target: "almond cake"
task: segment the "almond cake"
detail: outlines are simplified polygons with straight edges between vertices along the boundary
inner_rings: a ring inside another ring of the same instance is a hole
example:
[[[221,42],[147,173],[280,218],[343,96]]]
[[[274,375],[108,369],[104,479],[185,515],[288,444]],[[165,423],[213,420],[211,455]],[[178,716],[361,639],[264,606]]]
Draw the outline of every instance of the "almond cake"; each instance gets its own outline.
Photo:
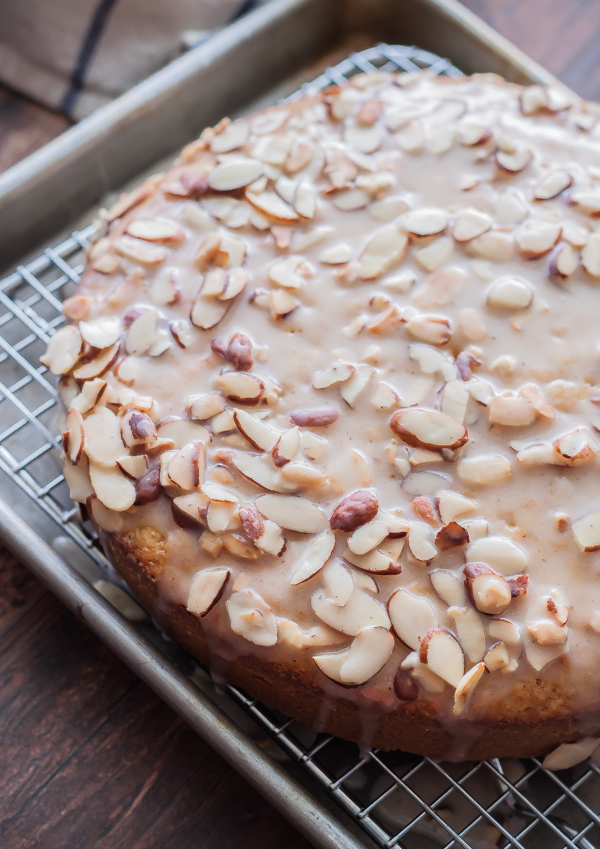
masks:
[[[598,109],[563,90],[511,85],[492,75],[446,80],[423,74],[375,73],[204,131],[168,172],[152,178],[101,215],[102,233],[91,247],[78,293],[63,305],[67,324],[53,335],[42,363],[59,378],[64,407],[64,472],[72,495],[98,527],[105,550],[156,622],[222,679],[304,723],[359,743],[452,759],[540,755],[563,744],[600,734],[600,592],[594,587],[600,564],[600,354],[597,328],[600,306],[600,177]]]

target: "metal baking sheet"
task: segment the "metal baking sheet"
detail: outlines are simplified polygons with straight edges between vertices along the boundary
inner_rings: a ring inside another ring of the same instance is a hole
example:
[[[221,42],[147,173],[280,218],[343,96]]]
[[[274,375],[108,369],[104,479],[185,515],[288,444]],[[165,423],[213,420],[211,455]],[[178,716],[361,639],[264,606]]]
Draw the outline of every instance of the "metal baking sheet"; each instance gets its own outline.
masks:
[[[401,44],[415,44],[449,59],[465,72],[494,71],[513,81],[557,83],[552,76],[454,0],[273,0],[194,49],[0,176],[0,267],[7,267],[96,205],[105,193],[116,189],[186,143],[208,125],[248,107],[269,93],[295,90],[302,79],[313,77],[327,55],[342,57],[355,49],[382,41]]]
[[[108,190],[113,190],[190,138],[206,123],[286,94],[370,38],[369,30],[428,45],[455,59],[462,70],[499,70],[511,79],[552,82],[552,78],[455,3],[429,0],[354,2],[276,2],[262,9],[222,36],[227,43],[199,48],[183,69],[177,62],[104,111],[106,136],[94,138],[93,118],[74,129],[60,155],[62,138],[45,166],[48,149],[30,158],[31,172],[23,165],[20,179],[12,179],[14,205],[6,218],[16,217],[15,208],[34,216],[25,250],[37,246],[36,257],[0,282],[0,465],[13,477],[1,483],[2,496],[36,527],[33,533],[6,504],[0,504],[0,534],[24,561],[170,704],[317,846],[346,847],[368,845],[416,847],[455,846],[471,849],[498,846],[586,849],[600,843],[600,771],[594,763],[584,765],[567,778],[546,774],[537,761],[444,766],[398,753],[358,753],[356,747],[303,729],[264,708],[233,688],[219,690],[147,622],[133,627],[97,594],[92,585],[102,576],[103,555],[75,521],[74,508],[64,501],[59,465],[51,466],[54,447],[53,390],[37,361],[45,340],[60,322],[60,303],[78,279],[85,229],[51,248],[40,244],[48,219],[55,226],[76,220]],[[197,87],[209,77],[225,87],[222,102],[199,103]],[[271,63],[269,37],[286,34],[285,55]],[[442,61],[410,48],[402,56],[416,67]],[[347,61],[368,67],[382,51],[374,48]],[[171,109],[171,101],[196,104],[194,116]],[[245,61],[266,62],[268,73],[249,73]],[[138,134],[137,122],[155,131],[153,135]],[[0,229],[0,250],[6,251],[7,231]],[[343,76],[347,62],[328,73]],[[227,71],[227,86],[214,70]],[[334,28],[328,10],[338,10]],[[301,30],[300,23],[315,27],[313,32]],[[304,766],[300,771],[285,755]],[[27,428],[33,441],[22,439]],[[73,190],[63,192],[65,181]]]

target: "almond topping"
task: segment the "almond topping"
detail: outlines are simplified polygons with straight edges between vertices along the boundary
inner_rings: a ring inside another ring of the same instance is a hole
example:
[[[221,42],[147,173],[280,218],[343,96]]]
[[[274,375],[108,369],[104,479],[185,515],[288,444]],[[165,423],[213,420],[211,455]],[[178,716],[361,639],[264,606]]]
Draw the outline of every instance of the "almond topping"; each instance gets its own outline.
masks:
[[[427,632],[420,643],[419,652],[420,663],[428,664],[429,669],[449,684],[457,688],[464,674],[464,656],[459,643],[449,630],[441,628],[435,628]]]
[[[465,444],[468,439],[467,431],[463,425],[441,412],[420,408],[410,408],[397,411],[390,420],[390,428],[406,443],[414,447],[425,448],[435,450],[444,448],[455,449]]]
[[[317,505],[303,498],[297,496],[275,495],[261,495],[256,500],[256,506],[264,517],[274,522],[283,528],[300,533],[314,534],[325,530],[327,522],[322,509]]]
[[[571,528],[576,542],[582,552],[590,552],[600,549],[600,511],[594,511],[579,519],[572,523]]]
[[[457,684],[455,692],[453,712],[455,716],[460,716],[463,712],[474,690],[486,669],[486,663],[480,662],[467,671]]]
[[[367,681],[380,671],[388,660],[392,652],[394,643],[393,638],[387,629],[380,626],[366,628],[360,631],[349,648],[344,651],[318,655],[313,656],[313,660],[323,674],[335,682],[348,686],[359,686]]]
[[[313,539],[308,545],[300,558],[290,582],[294,586],[304,582],[318,573],[329,559],[333,551],[335,544],[335,537],[333,533],[328,530]]]
[[[438,627],[437,618],[432,605],[426,598],[414,594],[405,589],[398,589],[390,597],[388,601],[388,611],[394,632],[400,640],[414,650],[418,651],[422,640],[429,631]]]
[[[75,365],[80,355],[83,343],[79,330],[72,324],[61,328],[51,337],[45,353],[39,360],[54,374],[58,376],[69,372]]]
[[[224,592],[231,575],[231,569],[205,569],[196,573],[191,583],[186,606],[188,611],[200,617],[205,617],[220,599]]]
[[[510,587],[504,578],[486,563],[476,562],[468,564],[464,567],[465,585],[473,602],[479,611],[486,614],[497,615],[503,612],[511,602],[512,596]]]
[[[342,606],[337,605],[328,598],[325,590],[318,590],[311,596],[311,607],[319,619],[335,630],[354,637],[364,628],[374,626],[380,626],[386,629],[390,628],[390,622],[384,607],[365,592],[355,588],[346,603]]]
[[[331,529],[352,532],[376,517],[379,507],[378,500],[374,493],[367,490],[358,490],[345,498],[335,507],[330,519]]]
[[[277,644],[277,621],[270,607],[259,594],[250,589],[234,592],[226,602],[226,607],[229,617],[232,631],[259,646],[271,646]]]

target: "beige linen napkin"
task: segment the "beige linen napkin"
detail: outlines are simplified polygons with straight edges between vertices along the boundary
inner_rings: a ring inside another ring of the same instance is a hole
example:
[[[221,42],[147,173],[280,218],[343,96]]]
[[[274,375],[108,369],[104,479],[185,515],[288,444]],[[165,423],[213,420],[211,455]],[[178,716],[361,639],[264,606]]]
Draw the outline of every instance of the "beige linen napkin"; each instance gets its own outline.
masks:
[[[229,22],[256,4],[253,0],[2,0],[0,15],[0,82],[77,120],[120,94],[161,67],[188,47],[208,36],[212,30]]]

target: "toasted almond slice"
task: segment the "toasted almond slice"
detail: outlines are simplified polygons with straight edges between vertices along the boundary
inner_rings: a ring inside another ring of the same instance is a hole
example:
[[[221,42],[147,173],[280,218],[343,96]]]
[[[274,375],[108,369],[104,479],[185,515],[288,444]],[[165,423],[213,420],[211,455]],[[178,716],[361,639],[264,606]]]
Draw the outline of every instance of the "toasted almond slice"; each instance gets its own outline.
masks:
[[[79,393],[75,395],[70,404],[70,407],[83,414],[90,412],[95,406],[101,402],[107,387],[107,382],[99,378],[85,382]]]
[[[323,569],[320,575],[321,580],[327,599],[336,605],[342,607],[348,602],[354,590],[355,585],[353,576],[351,572],[344,564],[342,560],[330,560]]]
[[[450,380],[445,385],[442,391],[441,402],[441,412],[449,416],[459,422],[464,423],[467,411],[467,407],[470,397],[468,389],[464,381],[460,380]]]
[[[459,212],[454,221],[452,232],[454,239],[459,242],[467,242],[481,235],[491,229],[492,221],[488,215],[474,208],[468,208]]]
[[[470,545],[466,552],[467,561],[482,561],[497,570],[504,575],[523,572],[528,564],[528,558],[526,552],[518,545],[511,540],[498,536],[489,536],[475,541]]]
[[[435,235],[443,232],[448,225],[448,214],[444,209],[423,207],[419,209],[413,210],[406,213],[401,217],[400,222],[403,229],[409,234],[421,237]]]
[[[128,354],[133,355],[141,355],[147,352],[154,341],[158,325],[158,312],[152,308],[144,311],[133,321],[129,328],[125,342],[125,348]]]
[[[256,506],[264,517],[276,523],[282,528],[300,533],[316,534],[327,528],[327,521],[325,515],[320,507],[312,502],[299,496],[283,495],[269,495],[259,496],[256,500]]]
[[[61,328],[50,338],[45,354],[39,359],[52,373],[58,376],[69,372],[75,365],[80,355],[83,344],[82,336],[75,325],[68,325]]]
[[[196,573],[191,583],[186,606],[188,611],[200,617],[206,616],[222,597],[231,576],[231,569],[203,569]]]
[[[177,270],[174,268],[164,268],[159,271],[155,277],[150,287],[149,293],[151,301],[158,306],[163,306],[175,304],[180,299],[180,294],[177,277]]]
[[[365,125],[352,118],[348,118],[343,133],[343,137],[346,144],[365,154],[370,154],[375,152],[381,146],[385,133],[383,128],[380,123],[375,123],[370,126]]]
[[[113,245],[115,250],[122,256],[144,265],[155,265],[164,261],[168,254],[168,250],[162,245],[149,242],[126,235],[124,235],[114,240]]]
[[[424,562],[430,562],[438,553],[433,541],[432,529],[424,522],[411,523],[408,535],[408,545],[411,553],[415,559]]]
[[[501,641],[510,647],[514,654],[515,648],[518,656],[521,650],[521,635],[518,626],[512,621],[505,619],[494,619],[490,621],[488,628],[488,633],[491,638]]]
[[[206,471],[206,447],[204,443],[199,441],[189,443],[177,451],[168,463],[168,476],[172,483],[184,490],[190,491],[199,488],[204,479]]]
[[[343,498],[332,512],[330,520],[331,529],[350,532],[372,520],[377,514],[379,507],[378,500],[375,494],[368,490],[359,490]]]
[[[105,407],[101,407],[87,417],[84,424],[85,436],[84,448],[88,458],[98,466],[102,466],[108,468],[116,466],[116,462],[123,455],[123,444],[121,439],[120,420],[112,411]]]
[[[108,509],[96,496],[89,496],[86,501],[86,507],[94,524],[109,533],[118,533],[122,530],[124,523],[121,513]]]
[[[222,535],[221,539],[225,549],[228,553],[236,557],[247,560],[256,560],[259,556],[260,552],[256,547],[245,539],[233,533],[227,533]]]
[[[262,135],[259,139],[254,142],[253,149],[253,154],[262,161],[271,165],[282,166],[285,162],[293,144],[293,139],[290,135],[283,133],[271,133]]]
[[[128,448],[141,445],[153,444],[158,436],[154,423],[148,414],[141,411],[133,407],[122,415],[121,420],[121,437],[124,445]]]
[[[319,260],[321,263],[329,265],[335,265],[347,263],[352,259],[352,250],[349,245],[343,243],[339,243],[328,248],[320,254]]]
[[[593,277],[600,277],[600,233],[596,232],[590,234],[586,244],[581,251],[581,262],[585,270]]]
[[[444,524],[454,521],[460,517],[474,513],[477,508],[477,503],[473,500],[451,490],[444,490],[438,493],[437,506],[441,519]]]
[[[384,551],[377,549],[371,551],[363,555],[354,554],[348,547],[344,553],[344,558],[350,563],[365,572],[380,574],[397,574],[401,572],[401,567],[390,554]]]
[[[600,738],[589,737],[585,737],[573,743],[564,743],[560,745],[544,758],[542,765],[544,768],[552,771],[557,771],[569,769],[584,761],[594,753],[600,743]]]
[[[367,243],[359,258],[359,276],[364,280],[370,280],[377,279],[393,265],[401,260],[407,250],[409,242],[407,237],[395,226],[390,224],[376,231]]]
[[[300,463],[288,463],[281,466],[281,480],[290,484],[290,490],[293,486],[293,492],[302,489],[312,489],[317,490],[325,488],[329,486],[329,479],[324,473],[313,467]]]
[[[71,408],[68,413],[66,418],[65,425],[66,430],[63,436],[63,449],[70,460],[74,465],[78,464],[83,454],[85,438],[84,431],[84,422],[83,417],[79,411]]]
[[[515,145],[513,150],[509,152],[502,150],[498,150],[495,156],[496,163],[500,169],[509,173],[517,173],[523,170],[529,165],[533,158],[532,150],[522,143],[521,145]]]
[[[481,617],[477,611],[470,607],[463,607],[453,606],[448,609],[448,614],[454,622],[459,642],[468,659],[473,663],[477,663],[483,659],[486,647],[486,640],[485,633]]]
[[[384,607],[364,591],[355,588],[345,605],[341,606],[337,605],[328,598],[324,590],[317,590],[311,597],[311,607],[318,618],[333,629],[345,634],[355,636],[364,628],[374,626],[380,626],[386,629],[390,628],[390,622]]]
[[[234,423],[240,432],[250,443],[254,447],[258,450],[265,451],[271,451],[279,439],[279,435],[277,431],[269,425],[244,410],[233,410]]]
[[[556,197],[573,184],[573,178],[568,172],[557,170],[559,171],[551,171],[544,175],[535,185],[533,195],[534,199],[542,201],[552,199]]]
[[[460,716],[463,712],[474,690],[486,669],[485,663],[479,662],[464,674],[458,683],[455,690],[454,703],[453,712],[454,716]]]
[[[388,630],[380,626],[373,626],[361,630],[347,651],[314,656],[313,659],[321,671],[333,680],[349,686],[359,686],[369,680],[381,670],[391,655],[394,645],[393,637]]]
[[[293,427],[282,434],[278,439],[276,443],[271,450],[271,456],[274,463],[278,468],[285,465],[295,458],[299,450],[301,442],[300,432],[298,427]]]
[[[231,157],[214,168],[208,176],[208,185],[215,191],[227,192],[244,187],[258,179],[263,172],[263,166],[257,160],[243,157]]]
[[[401,641],[414,650],[418,651],[422,640],[429,631],[438,627],[438,621],[432,605],[425,597],[419,596],[402,588],[395,591],[388,600],[388,611],[394,632]]]
[[[348,186],[341,189],[335,193],[332,199],[333,205],[339,210],[349,212],[365,208],[371,202],[371,197],[368,192],[360,188],[352,186]]]
[[[267,519],[264,523],[264,531],[255,541],[256,546],[263,552],[279,557],[285,552],[287,543],[280,527],[275,523]]]
[[[464,655],[459,643],[451,632],[443,628],[436,628],[428,631],[421,641],[419,651],[420,662],[426,664],[429,669],[453,687],[457,687],[464,674]]]
[[[598,217],[600,214],[600,191],[587,188],[579,188],[572,191],[569,198],[570,202],[578,207],[592,217]]]
[[[288,492],[295,489],[295,486],[290,484],[282,479],[280,471],[272,462],[268,455],[258,456],[250,454],[238,453],[233,456],[232,461],[234,467],[246,478],[262,488],[271,492]]]
[[[206,330],[210,329],[218,324],[225,315],[229,307],[229,303],[223,303],[219,301],[211,299],[207,299],[199,295],[192,304],[190,315],[190,319],[193,325],[201,329]]]
[[[385,521],[374,519],[357,528],[347,542],[349,550],[358,555],[364,555],[370,552],[378,546],[389,534],[389,528]]]
[[[208,503],[207,498],[200,492],[192,492],[184,495],[175,497],[172,503],[172,513],[174,521],[183,528],[190,528],[195,529],[200,525],[205,523],[205,519]]]
[[[340,395],[350,407],[354,408],[359,398],[371,381],[375,374],[375,370],[371,365],[360,363],[355,366],[354,371],[350,378],[342,383],[340,387]]]
[[[423,373],[428,375],[441,374],[445,381],[457,378],[457,370],[446,354],[443,353],[430,346],[423,344],[417,343],[409,345],[409,355],[411,360],[418,363],[420,369]]]
[[[509,605],[512,599],[511,588],[503,576],[485,562],[468,562],[464,568],[465,585],[476,608],[484,614],[497,615],[503,612]]]
[[[592,437],[590,431],[585,427],[581,427],[561,436],[554,441],[553,446],[560,458],[562,464],[570,466],[578,466],[593,463],[598,455],[599,447],[597,443]]]
[[[489,407],[489,418],[490,424],[513,427],[521,427],[530,425],[536,420],[536,412],[533,406],[525,397],[513,396],[495,396],[491,401]]]
[[[444,551],[463,546],[469,542],[469,536],[466,529],[456,522],[452,521],[441,528],[437,533],[435,542],[437,547],[440,551]]]
[[[482,146],[492,139],[492,133],[489,127],[479,123],[466,121],[460,124],[459,129],[459,141],[463,146],[470,147]]]
[[[445,448],[455,449],[465,444],[468,439],[467,431],[463,425],[441,412],[422,408],[410,408],[397,411],[390,420],[390,427],[402,440],[413,447],[426,448],[434,450]]]
[[[205,421],[222,412],[226,406],[226,400],[218,393],[209,393],[209,394],[198,396],[190,396],[186,399],[187,411],[191,419],[199,421]]]
[[[136,499],[136,490],[131,481],[115,466],[110,467],[98,465],[94,462],[90,462],[89,467],[90,480],[96,496],[107,509],[117,512],[122,512],[132,507]]]
[[[260,595],[251,589],[247,589],[239,592],[234,592],[226,602],[226,607],[229,617],[232,631],[259,646],[271,646],[277,643],[277,621],[270,607]]]
[[[92,486],[89,474],[89,464],[86,456],[83,456],[77,466],[72,465],[68,460],[64,463],[63,472],[66,482],[69,488],[69,495],[72,500],[81,503],[85,503],[87,498],[93,494]]]
[[[516,310],[523,310],[530,306],[533,300],[533,291],[529,285],[523,281],[513,278],[506,277],[497,281],[490,287],[487,297],[487,305],[494,307],[513,311]]]
[[[486,454],[461,459],[456,466],[458,477],[465,483],[476,486],[496,486],[506,482],[512,478],[512,469],[509,460],[500,455]]]
[[[309,579],[319,572],[331,556],[335,545],[335,536],[331,531],[327,530],[312,540],[305,549],[290,581],[293,586],[300,584]]]
[[[324,389],[336,384],[345,382],[354,374],[355,368],[352,364],[341,362],[337,362],[315,373],[312,384],[314,389]]]
[[[304,283],[304,279],[298,271],[299,268],[304,261],[301,256],[291,255],[277,261],[270,266],[268,272],[268,277],[273,283],[286,289],[301,289]]]
[[[434,272],[448,263],[453,253],[454,248],[454,244],[451,238],[447,236],[441,236],[426,246],[415,251],[414,257],[420,265],[426,270],[430,272]]]
[[[129,222],[126,230],[127,234],[133,237],[147,241],[154,242],[178,242],[184,239],[185,235],[175,223],[164,219],[146,219],[138,218]]]
[[[212,137],[210,144],[210,148],[213,153],[221,154],[230,152],[238,149],[244,145],[248,139],[250,128],[248,122],[244,120],[239,120],[230,123],[219,132]]]
[[[147,459],[145,455],[134,455],[134,456],[126,454],[121,457],[117,462],[117,465],[122,472],[128,477],[133,480],[136,480],[142,477],[147,471]]]
[[[190,323],[187,319],[182,319],[170,322],[169,328],[171,333],[179,347],[186,349],[193,343],[194,335]]]
[[[466,600],[463,582],[459,579],[455,573],[448,570],[438,569],[430,571],[429,576],[434,589],[440,598],[450,607],[462,607]]]
[[[227,287],[227,272],[225,268],[221,267],[215,267],[207,270],[202,285],[201,294],[203,298],[213,298],[222,296],[225,292]]]
[[[493,672],[500,669],[504,669],[509,665],[510,660],[506,646],[502,642],[498,642],[491,647],[486,653],[483,659],[486,667],[488,671]]]
[[[315,215],[317,208],[316,192],[313,184],[307,181],[301,181],[296,189],[293,206],[297,213],[304,219],[312,219]]]
[[[561,226],[552,222],[542,221],[531,221],[522,225],[517,232],[516,241],[523,257],[528,260],[537,259],[546,254],[553,248],[560,238],[561,230]]]
[[[564,241],[558,243],[550,255],[548,268],[550,276],[563,280],[567,279],[576,271],[579,266],[579,252],[568,242]]]
[[[576,542],[582,552],[590,552],[600,549],[600,511],[594,511],[571,523],[571,528]]]
[[[178,449],[191,442],[200,441],[208,445],[211,440],[210,432],[201,424],[181,418],[170,418],[164,420],[157,425],[158,436],[163,439],[172,440],[174,447]]]
[[[265,385],[263,381],[254,375],[246,372],[226,371],[217,376],[214,381],[215,388],[231,401],[235,403],[256,406],[265,394]]]
[[[522,112],[526,115],[533,115],[547,110],[549,105],[547,87],[538,84],[523,87],[520,99]]]
[[[79,331],[84,341],[94,348],[103,349],[113,346],[119,339],[122,331],[121,321],[118,317],[106,316],[102,316],[91,320],[79,322]]]
[[[294,222],[298,220],[298,213],[291,206],[286,203],[276,194],[268,190],[258,194],[246,189],[246,197],[249,202],[254,208],[268,217],[281,222]]]
[[[444,316],[422,314],[414,317],[409,320],[406,325],[407,332],[414,338],[424,343],[441,346],[447,343],[452,337],[452,331],[450,321]]]

